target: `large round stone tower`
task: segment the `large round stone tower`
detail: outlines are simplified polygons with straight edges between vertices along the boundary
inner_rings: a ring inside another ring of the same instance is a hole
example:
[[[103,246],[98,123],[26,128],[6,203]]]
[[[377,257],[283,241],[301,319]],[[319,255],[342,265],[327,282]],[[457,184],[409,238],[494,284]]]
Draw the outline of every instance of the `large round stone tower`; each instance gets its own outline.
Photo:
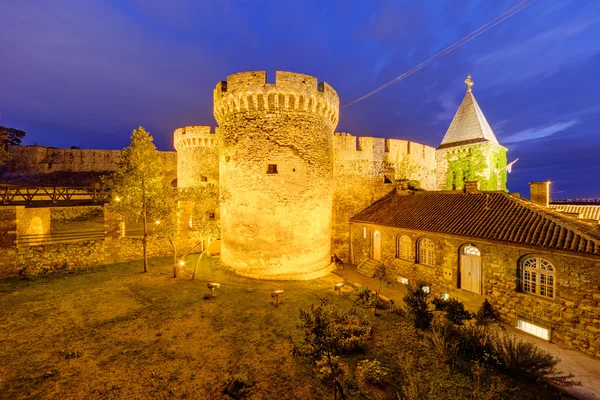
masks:
[[[339,115],[339,98],[333,88],[326,83],[319,83],[315,77],[294,73],[277,71],[275,84],[266,84],[266,71],[236,73],[218,84],[214,92],[214,115],[218,123],[219,157],[221,200],[221,260],[242,275],[270,279],[312,279],[330,271],[333,179],[332,174],[333,160],[332,142]]]
[[[180,188],[187,188],[196,187],[209,182],[218,183],[218,151],[216,135],[210,132],[211,126],[189,126],[175,130],[174,135],[174,146],[177,152],[177,186]]]

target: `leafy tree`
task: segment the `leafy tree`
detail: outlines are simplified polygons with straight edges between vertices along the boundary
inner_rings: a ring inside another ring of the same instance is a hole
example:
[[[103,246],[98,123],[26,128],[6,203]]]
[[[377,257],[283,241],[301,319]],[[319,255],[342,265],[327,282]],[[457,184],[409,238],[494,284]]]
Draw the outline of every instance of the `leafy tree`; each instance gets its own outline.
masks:
[[[393,282],[390,269],[384,264],[380,263],[375,270],[374,277],[379,280],[379,288],[375,295],[374,302],[374,315],[377,315],[377,308],[379,297],[381,293],[382,284],[385,282],[388,285]]]
[[[180,232],[179,217],[181,212],[179,198],[179,191],[164,180],[160,191],[148,201],[148,208],[151,217],[155,222],[155,227],[153,234],[160,237],[166,238],[171,246],[173,255],[173,277],[177,279],[180,265],[177,259],[177,238]]]
[[[13,128],[9,128],[0,126],[0,139],[4,145],[20,145],[22,140],[25,136],[27,132]]]
[[[187,207],[191,208],[191,221],[192,237],[194,237],[196,243],[185,253],[184,257],[191,253],[200,246],[201,252],[194,266],[191,279],[195,279],[198,266],[201,260],[208,250],[213,240],[219,236],[220,232],[220,226],[218,216],[216,212],[219,206],[219,187],[215,184],[210,183],[199,187],[185,190],[182,195]]]
[[[427,293],[422,289],[427,285],[418,281],[415,287],[409,284],[407,288],[408,290],[407,294],[404,296],[403,300],[407,308],[407,315],[412,321],[415,328],[422,329],[429,329],[433,316],[432,312],[428,309],[428,303],[429,293]]]
[[[149,206],[153,198],[160,196],[164,189],[164,178],[162,162],[160,156],[153,143],[153,137],[141,126],[134,130],[130,138],[130,145],[124,149],[116,172],[104,180],[105,184],[114,192],[114,198],[110,205],[113,210],[120,213],[127,220],[142,221],[143,229],[143,254],[144,272],[148,272],[147,242],[149,237],[147,222],[150,210]]]
[[[301,345],[293,344],[292,355],[307,358],[315,366],[324,362],[327,366],[334,393],[334,399],[337,399],[338,391],[342,399],[346,399],[340,380],[339,367],[335,359],[342,354],[350,353],[364,347],[372,332],[372,326],[355,310],[344,311],[329,305],[327,299],[321,299],[321,304],[316,306],[312,304],[308,310],[300,310],[300,318],[303,323],[297,327],[303,329],[305,336]]]

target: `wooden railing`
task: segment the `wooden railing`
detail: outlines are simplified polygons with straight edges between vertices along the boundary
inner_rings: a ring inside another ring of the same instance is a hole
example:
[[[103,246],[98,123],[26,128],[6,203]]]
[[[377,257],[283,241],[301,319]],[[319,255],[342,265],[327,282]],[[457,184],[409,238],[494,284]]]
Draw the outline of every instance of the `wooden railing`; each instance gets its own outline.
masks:
[[[101,205],[110,201],[110,192],[104,188],[90,187],[61,187],[29,186],[0,185],[0,204],[5,205],[46,205],[51,206],[56,205],[61,206],[91,204]]]
[[[105,235],[103,230],[95,230],[91,231],[56,232],[48,234],[19,235],[16,240],[16,246],[27,246],[48,245],[62,243],[70,243],[95,240],[104,240]]]

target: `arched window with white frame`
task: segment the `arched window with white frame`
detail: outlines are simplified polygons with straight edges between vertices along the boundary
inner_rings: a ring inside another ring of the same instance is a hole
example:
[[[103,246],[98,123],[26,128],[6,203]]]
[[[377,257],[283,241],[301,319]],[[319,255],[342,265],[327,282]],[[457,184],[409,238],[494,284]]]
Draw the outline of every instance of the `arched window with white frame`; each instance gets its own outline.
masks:
[[[396,258],[399,258],[407,260],[413,260],[412,242],[409,236],[405,235],[399,235],[397,238]]]
[[[423,265],[434,266],[435,264],[435,250],[433,242],[429,239],[423,238],[418,241],[417,248],[418,246],[418,263]]]
[[[549,298],[554,298],[555,292],[555,285],[556,281],[555,276],[555,268],[549,261],[541,257],[534,256],[523,259],[521,266],[522,267],[521,286],[522,292],[529,293]]]

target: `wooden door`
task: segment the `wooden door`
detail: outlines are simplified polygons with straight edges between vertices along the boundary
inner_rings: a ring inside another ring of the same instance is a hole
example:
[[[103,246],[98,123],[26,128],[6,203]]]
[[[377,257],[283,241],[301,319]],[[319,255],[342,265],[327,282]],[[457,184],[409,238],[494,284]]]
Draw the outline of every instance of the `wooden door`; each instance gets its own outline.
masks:
[[[374,231],[373,236],[373,259],[376,260],[381,260],[381,235],[379,231]]]
[[[481,294],[481,259],[479,256],[465,255],[461,255],[461,288],[472,292],[477,294]]]

